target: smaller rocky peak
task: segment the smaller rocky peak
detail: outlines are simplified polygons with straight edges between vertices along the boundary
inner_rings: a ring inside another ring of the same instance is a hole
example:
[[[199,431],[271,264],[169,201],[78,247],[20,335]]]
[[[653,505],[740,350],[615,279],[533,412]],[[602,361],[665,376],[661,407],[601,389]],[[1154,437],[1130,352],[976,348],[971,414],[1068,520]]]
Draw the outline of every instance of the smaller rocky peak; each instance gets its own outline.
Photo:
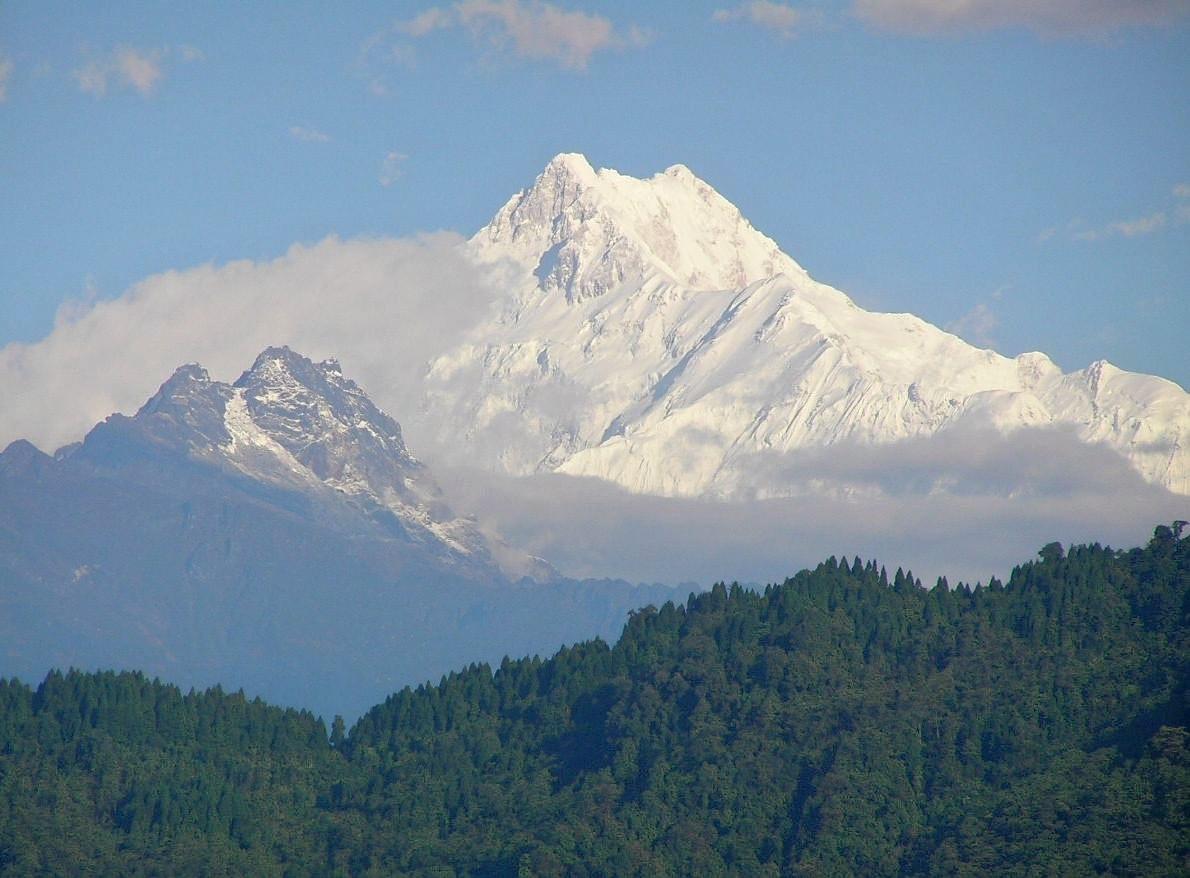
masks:
[[[24,439],[18,439],[9,444],[0,455],[0,475],[19,474],[33,474],[43,471],[54,464],[54,459],[37,448],[31,443]]]
[[[196,362],[179,366],[172,374],[146,402],[138,412],[138,415],[151,413],[170,401],[199,392],[211,383],[208,371]]]
[[[178,367],[168,379],[160,386],[158,390],[144,405],[138,413],[150,413],[169,401],[181,397],[188,396],[205,388],[212,382],[206,369],[196,363],[189,363]]]
[[[235,383],[239,386],[253,380],[277,380],[287,376],[298,376],[314,369],[314,364],[307,358],[285,346],[270,346],[262,351],[255,359],[252,365]]]
[[[202,383],[207,383],[211,380],[208,371],[198,363],[187,363],[177,368],[167,383],[171,382]]]
[[[368,458],[371,469],[380,466],[402,468],[416,464],[405,447],[399,424],[373,403],[358,385],[343,375],[337,361],[329,360],[317,363],[287,347],[271,347],[262,352],[251,368],[236,381],[235,386],[242,394],[250,416],[257,426],[323,479],[338,477],[349,462]]]
[[[153,432],[174,438],[185,438],[192,443],[201,439],[216,442],[227,441],[223,426],[223,413],[231,392],[230,386],[212,380],[206,369],[196,363],[180,366],[158,390],[137,412],[133,420],[145,424],[154,424]]]
[[[324,386],[328,379],[356,390],[354,383],[343,379],[341,367],[337,359],[331,358],[317,363],[286,346],[275,346],[267,348],[258,355],[253,364],[235,383],[236,388],[257,385],[298,383],[317,392],[327,390]]]
[[[268,346],[256,357],[250,370],[254,370],[259,368],[269,361],[298,362],[307,359],[300,354],[295,352],[285,344],[278,346]]]

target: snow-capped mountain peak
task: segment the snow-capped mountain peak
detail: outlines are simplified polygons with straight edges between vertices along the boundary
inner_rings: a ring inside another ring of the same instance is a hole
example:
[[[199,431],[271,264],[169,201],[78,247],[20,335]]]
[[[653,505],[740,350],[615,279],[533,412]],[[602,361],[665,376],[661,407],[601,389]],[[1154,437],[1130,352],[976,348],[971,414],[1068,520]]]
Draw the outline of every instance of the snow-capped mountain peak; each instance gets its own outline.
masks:
[[[933,435],[962,423],[1007,432],[1026,427],[1060,426],[1119,451],[1145,479],[1190,494],[1190,395],[1170,381],[1121,371],[1103,362],[1066,375],[1041,352],[1011,358],[977,347],[910,314],[880,314],[859,309],[844,293],[816,281],[743,217],[738,209],[682,164],[643,180],[592,166],[580,155],[562,154],[551,161],[530,187],[512,197],[467,246],[479,263],[501,267],[508,294],[492,316],[429,367],[425,405],[446,457],[519,474],[552,470],[610,480],[636,492],[676,495],[782,494],[792,488],[776,482],[750,486],[755,460],[838,443],[881,443]]]
[[[343,376],[337,361],[315,363],[283,347],[266,349],[235,383],[254,422],[322,480],[336,482],[347,490],[353,487],[382,492],[387,488],[398,489],[408,480],[406,471],[420,466],[404,445],[399,425],[389,416],[377,408],[355,383]]]
[[[755,230],[732,204],[680,163],[644,181],[607,169],[594,170],[582,155],[562,154],[551,160],[532,186],[512,197],[488,226],[474,236],[471,249],[482,260],[512,259],[531,271],[542,291],[561,291],[570,302],[603,295],[624,283],[636,283],[653,276],[697,290],[735,289],[777,273],[800,275],[805,272],[767,237]]]
[[[413,542],[448,563],[489,576],[495,565],[493,549],[509,567],[522,561],[506,547],[490,543],[470,520],[453,515],[428,469],[407,450],[398,423],[373,403],[333,360],[317,363],[283,346],[265,349],[233,385],[212,379],[204,368],[193,363],[180,367],[131,419],[116,414],[91,432],[83,452],[101,462],[123,435],[136,437],[135,441],[220,468],[277,488],[302,493],[345,522],[359,515],[393,536]],[[527,563],[515,572],[540,572]]]

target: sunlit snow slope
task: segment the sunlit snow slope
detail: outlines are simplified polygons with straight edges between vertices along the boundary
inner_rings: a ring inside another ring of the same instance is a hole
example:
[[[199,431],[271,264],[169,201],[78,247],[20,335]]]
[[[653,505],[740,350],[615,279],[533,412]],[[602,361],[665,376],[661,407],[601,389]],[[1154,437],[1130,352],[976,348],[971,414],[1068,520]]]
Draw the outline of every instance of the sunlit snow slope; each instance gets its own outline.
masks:
[[[1119,370],[1104,360],[1066,375],[1041,352],[1010,358],[974,346],[911,315],[872,313],[859,308],[842,292],[815,281],[713,189],[679,164],[644,181],[592,166],[580,155],[561,155],[553,159],[531,187],[513,197],[467,246],[509,292],[497,315],[476,329],[467,342],[437,359],[429,370],[426,406],[443,447],[457,459],[516,474],[551,471],[605,478],[635,492],[687,496],[781,495],[791,490],[777,481],[756,485],[751,469],[759,455],[771,456],[840,442],[881,443],[941,433],[962,423],[1010,431],[1023,427],[1069,424],[1084,441],[1105,443],[1123,454],[1147,480],[1190,494],[1190,395],[1168,380]]]

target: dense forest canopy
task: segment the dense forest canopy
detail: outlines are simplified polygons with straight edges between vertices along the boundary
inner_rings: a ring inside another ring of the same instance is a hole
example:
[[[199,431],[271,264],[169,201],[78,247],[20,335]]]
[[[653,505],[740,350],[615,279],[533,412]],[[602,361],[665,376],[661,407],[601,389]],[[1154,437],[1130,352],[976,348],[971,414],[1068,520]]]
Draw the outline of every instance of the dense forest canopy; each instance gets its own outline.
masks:
[[[136,674],[52,672],[35,690],[17,681],[0,681],[0,870],[7,874],[380,875],[521,875],[1120,874],[1181,875],[1190,870],[1190,742],[1187,717],[1190,592],[1190,538],[1178,523],[1157,528],[1147,547],[1125,551],[1052,543],[1007,578],[974,589],[941,581],[927,590],[909,573],[833,558],[761,593],[720,585],[687,601],[635,612],[614,647],[597,640],[564,649],[554,656],[467,667],[433,686],[402,690],[366,714],[351,728],[219,690],[187,693]]]

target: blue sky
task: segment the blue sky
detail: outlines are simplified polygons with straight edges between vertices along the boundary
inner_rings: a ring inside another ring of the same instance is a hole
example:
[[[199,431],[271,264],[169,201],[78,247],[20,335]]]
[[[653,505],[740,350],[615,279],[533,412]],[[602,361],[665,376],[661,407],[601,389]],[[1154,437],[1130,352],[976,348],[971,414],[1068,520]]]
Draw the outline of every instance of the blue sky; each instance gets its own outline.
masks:
[[[449,229],[470,235],[558,151],[582,151],[596,164],[643,176],[680,161],[711,183],[817,278],[846,290],[865,308],[912,312],[1007,354],[1043,349],[1069,370],[1100,358],[1190,384],[1190,6],[1183,0],[974,0],[949,18],[945,0],[864,0],[822,4],[464,0],[460,3],[5,3],[0,16],[0,345],[45,337],[64,301],[113,298],[150,274],[212,262],[277,257],[295,242]]]

